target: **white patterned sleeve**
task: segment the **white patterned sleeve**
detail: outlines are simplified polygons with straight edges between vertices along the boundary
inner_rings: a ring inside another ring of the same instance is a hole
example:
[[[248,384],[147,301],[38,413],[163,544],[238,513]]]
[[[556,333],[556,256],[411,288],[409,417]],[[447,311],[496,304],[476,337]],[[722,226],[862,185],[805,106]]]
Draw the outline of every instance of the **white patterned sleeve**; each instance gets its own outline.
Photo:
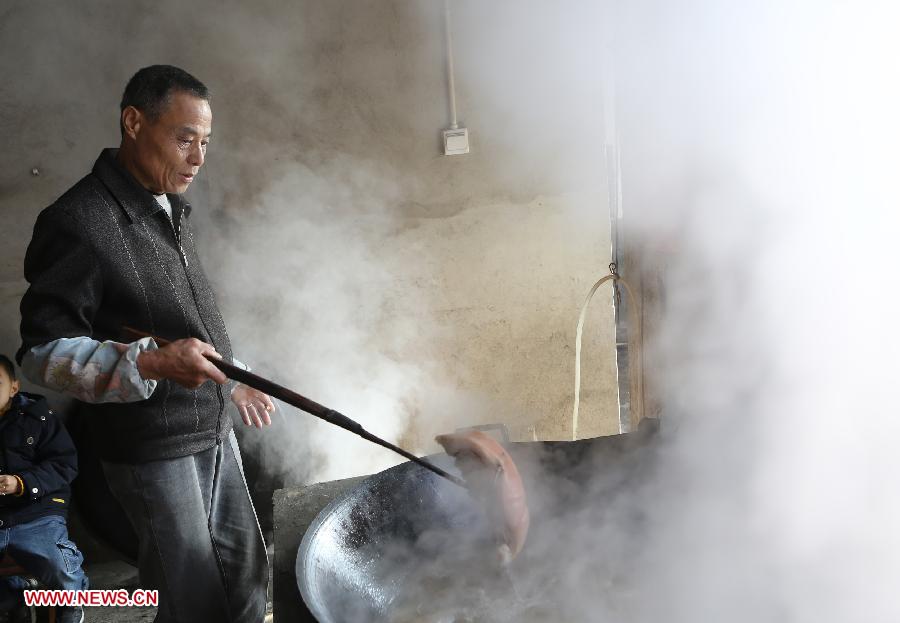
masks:
[[[150,338],[144,338],[130,344],[108,341],[102,342],[85,337],[59,339],[33,348],[25,354],[21,366],[24,376],[31,382],[89,403],[104,403],[113,402],[124,403],[141,401],[150,397],[157,386],[157,381],[141,378],[137,366],[137,357],[141,352],[158,349],[156,343]]]

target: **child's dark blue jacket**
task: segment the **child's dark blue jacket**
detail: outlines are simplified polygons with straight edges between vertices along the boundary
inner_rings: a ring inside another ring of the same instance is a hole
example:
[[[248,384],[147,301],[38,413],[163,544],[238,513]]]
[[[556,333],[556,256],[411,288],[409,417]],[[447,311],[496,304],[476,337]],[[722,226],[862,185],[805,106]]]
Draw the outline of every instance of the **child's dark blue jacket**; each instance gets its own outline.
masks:
[[[77,457],[75,447],[61,420],[50,410],[43,396],[20,392],[13,399],[11,408],[0,419],[0,474],[18,475],[25,486],[21,495],[0,495],[0,530],[48,515],[65,515],[71,500],[70,484],[77,474]]]

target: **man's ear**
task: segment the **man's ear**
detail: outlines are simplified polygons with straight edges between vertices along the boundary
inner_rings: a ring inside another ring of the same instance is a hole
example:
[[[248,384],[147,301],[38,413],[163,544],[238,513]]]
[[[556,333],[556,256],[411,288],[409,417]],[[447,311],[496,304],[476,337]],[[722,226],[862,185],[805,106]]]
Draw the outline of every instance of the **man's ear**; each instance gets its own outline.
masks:
[[[19,380],[15,380],[11,382],[10,386],[12,395],[14,395],[18,393],[20,388],[20,384]]]
[[[122,111],[121,120],[124,130],[125,135],[134,140],[142,127],[143,121],[143,115],[138,109],[133,106],[128,106]]]

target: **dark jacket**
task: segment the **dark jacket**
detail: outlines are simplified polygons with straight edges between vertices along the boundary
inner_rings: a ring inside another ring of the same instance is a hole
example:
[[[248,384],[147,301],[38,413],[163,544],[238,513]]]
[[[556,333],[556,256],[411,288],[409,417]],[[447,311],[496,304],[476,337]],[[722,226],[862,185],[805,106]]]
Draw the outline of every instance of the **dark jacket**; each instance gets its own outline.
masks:
[[[77,457],[75,447],[62,422],[49,408],[44,397],[20,392],[14,397],[11,409],[0,418],[0,441],[2,445],[2,457],[0,461],[0,474],[17,475],[22,479],[24,487],[22,495],[0,495],[0,526],[4,529],[48,515],[65,515],[71,500],[70,484],[77,474]]]
[[[142,187],[115,159],[116,150],[103,150],[92,171],[38,216],[25,260],[25,277],[31,283],[21,303],[23,344],[17,354],[19,362],[30,348],[64,337],[90,336],[94,339],[122,341],[122,326],[128,326],[169,339],[194,337],[212,344],[228,361],[232,354],[225,326],[195,247],[189,206],[180,195],[168,195],[174,215],[171,221],[151,193]],[[150,399],[128,403],[80,404],[79,413],[85,415],[99,455],[106,461],[132,463],[185,456],[210,448],[225,437],[233,424],[225,409],[225,395],[221,387],[209,381],[194,391],[168,381],[160,381]]]

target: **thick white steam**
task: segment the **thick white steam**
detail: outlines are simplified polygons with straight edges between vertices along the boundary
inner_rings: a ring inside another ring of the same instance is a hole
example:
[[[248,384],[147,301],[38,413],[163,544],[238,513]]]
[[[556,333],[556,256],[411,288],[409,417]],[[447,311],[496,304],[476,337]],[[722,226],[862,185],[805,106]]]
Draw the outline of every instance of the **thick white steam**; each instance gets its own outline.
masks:
[[[702,0],[640,0],[626,3],[563,2],[555,12],[534,3],[458,3],[456,40],[462,61],[484,55],[484,75],[465,78],[478,88],[465,100],[508,111],[511,126],[526,119],[537,134],[570,136],[583,158],[515,154],[496,164],[500,176],[513,180],[519,163],[528,172],[558,168],[560,185],[584,186],[592,171],[606,171],[599,143],[608,139],[595,123],[605,116],[597,86],[615,80],[616,128],[623,169],[622,204],[627,241],[659,304],[647,309],[647,358],[663,408],[664,441],[651,479],[613,498],[601,494],[608,471],[577,495],[588,507],[559,516],[560,539],[532,541],[536,577],[552,572],[565,604],[563,620],[703,621],[808,623],[900,620],[900,600],[893,585],[900,574],[898,421],[895,394],[899,308],[893,274],[900,261],[897,176],[900,133],[900,46],[895,32],[900,16],[894,3],[787,0],[743,3]],[[271,296],[298,316],[275,321],[286,336],[299,327],[312,338],[301,349],[286,340],[280,361],[296,361],[284,377],[310,380],[321,399],[363,420],[376,432],[397,436],[416,409],[397,397],[428,393],[428,362],[413,370],[384,353],[369,352],[358,319],[373,323],[391,311],[369,304],[387,281],[359,227],[389,227],[390,218],[336,220],[324,212],[302,215],[312,239],[301,243],[286,232],[246,232],[256,255],[271,263],[277,278]],[[528,83],[528,66],[553,66],[554,42],[567,33],[585,58],[576,68],[561,65],[557,87]],[[310,194],[325,207],[334,188],[303,176],[268,192],[287,194],[275,218]],[[361,456],[344,434],[320,429],[314,444],[327,444],[336,464]],[[522,50],[523,71],[497,83],[492,58]],[[269,335],[274,327],[265,300],[252,309]],[[548,484],[533,474],[537,509]],[[397,198],[381,185],[380,206]],[[341,250],[323,241],[347,241]]]
[[[900,550],[895,532],[900,503],[896,481],[900,460],[895,448],[898,423],[892,389],[898,349],[897,296],[890,277],[898,261],[897,147],[900,142],[897,24],[898,8],[889,2],[768,2],[745,4],[700,1],[672,3],[641,2],[621,7],[617,65],[621,115],[627,119],[620,143],[627,162],[624,210],[645,254],[639,261],[660,274],[664,295],[651,345],[659,357],[667,428],[672,436],[659,477],[643,502],[653,518],[634,577],[646,598],[636,607],[638,621],[897,621],[900,601],[891,587],[900,570]]]

